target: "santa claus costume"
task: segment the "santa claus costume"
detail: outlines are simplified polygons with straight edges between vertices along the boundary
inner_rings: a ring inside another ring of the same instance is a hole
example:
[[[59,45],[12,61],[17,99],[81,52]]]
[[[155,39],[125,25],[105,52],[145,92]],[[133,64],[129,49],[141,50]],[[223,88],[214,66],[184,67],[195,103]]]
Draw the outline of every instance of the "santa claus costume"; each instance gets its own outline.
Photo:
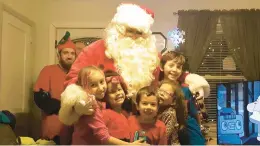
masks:
[[[70,87],[74,86],[77,80],[78,72],[84,67],[92,65],[100,67],[105,71],[109,70],[118,72],[128,84],[128,86],[136,90],[151,83],[154,79],[154,73],[159,64],[158,52],[155,47],[155,39],[150,30],[150,28],[153,22],[153,13],[147,9],[134,4],[122,4],[117,8],[117,12],[106,30],[106,38],[95,42],[84,48],[72,66],[70,71],[67,76],[65,85],[69,85],[64,92],[74,96],[63,96],[62,101],[62,108],[59,113],[66,113],[66,114],[59,115],[61,119],[67,119],[66,122],[72,124],[74,121],[69,121],[74,114],[68,115],[66,107],[70,108],[71,106],[68,100],[74,100],[70,98],[80,97],[83,95],[74,95],[82,92],[77,92]],[[104,127],[99,129],[98,134],[92,135],[92,137],[88,136],[83,139],[73,140],[73,144],[97,144],[106,143],[109,137],[107,134],[107,127],[106,129],[103,124],[97,127]],[[84,128],[76,128],[84,125],[83,120],[79,120],[74,127],[74,132],[73,137],[81,137],[85,134],[86,135]],[[97,110],[92,117],[94,118],[85,118],[90,121],[85,121],[85,126],[88,125],[94,129],[97,122],[102,123],[100,120],[101,115],[97,114]],[[135,38],[127,37],[127,33],[131,35],[131,31],[134,31],[142,36],[142,37]],[[66,115],[66,117],[61,117],[62,115]],[[80,135],[75,136],[75,133]],[[88,123],[95,123],[91,125]],[[132,30],[128,28],[134,28]],[[67,106],[63,104],[69,104]],[[159,74],[159,67],[158,72]]]
[[[69,92],[71,86],[77,81],[77,77],[78,73],[83,67],[93,65],[97,66],[103,69],[103,71],[111,70],[117,72],[121,75],[128,85],[128,89],[130,93],[134,93],[143,87],[148,86],[152,84],[156,84],[158,80],[159,72],[159,54],[156,48],[156,42],[155,38],[152,34],[151,27],[154,21],[154,13],[150,9],[142,7],[138,5],[134,4],[121,4],[117,9],[117,11],[113,18],[111,22],[108,26],[105,31],[105,38],[97,41],[84,48],[75,61],[66,77],[65,86],[67,86],[65,91]],[[193,86],[194,89],[200,89],[204,87],[202,86],[198,80],[192,81],[192,77],[189,81],[190,84],[196,85],[196,88]],[[64,101],[68,98],[73,98],[71,97],[64,97]],[[67,119],[70,117],[62,117]],[[187,74],[187,79],[189,76]],[[132,100],[135,102],[135,99]],[[184,77],[184,81],[186,81]],[[75,91],[71,91],[73,93]]]
[[[140,89],[140,88],[148,85],[159,75],[154,75],[159,64],[158,52],[155,46],[155,38],[152,34],[150,28],[153,23],[153,19],[154,15],[152,11],[134,4],[122,4],[117,8],[117,12],[109,25],[106,30],[106,38],[95,42],[86,47],[79,55],[77,59],[72,66],[71,69],[66,78],[65,86],[75,83],[77,79],[77,75],[80,69],[86,66],[93,65],[97,66],[102,67],[104,71],[110,70],[117,71],[132,88],[136,90]],[[126,36],[127,34],[132,32],[138,33],[142,36],[135,39]]]
[[[72,66],[71,69],[66,78],[65,86],[75,83],[77,79],[77,74],[81,68],[91,65],[102,67],[104,71],[109,70],[117,71],[124,79],[132,90],[137,91],[141,88],[145,86],[150,85],[153,80],[155,84],[158,79],[159,71],[159,61],[158,54],[157,50],[155,46],[156,41],[154,36],[152,34],[151,27],[154,21],[154,13],[150,9],[146,8],[133,4],[122,4],[117,8],[117,12],[111,22],[106,29],[106,34],[105,38],[97,41],[84,48],[82,52],[81,52]],[[193,91],[203,89],[209,89],[208,84],[204,85],[204,78],[197,78],[193,79],[187,75],[188,82],[194,90],[190,90]],[[183,81],[185,82],[186,76],[185,74]]]

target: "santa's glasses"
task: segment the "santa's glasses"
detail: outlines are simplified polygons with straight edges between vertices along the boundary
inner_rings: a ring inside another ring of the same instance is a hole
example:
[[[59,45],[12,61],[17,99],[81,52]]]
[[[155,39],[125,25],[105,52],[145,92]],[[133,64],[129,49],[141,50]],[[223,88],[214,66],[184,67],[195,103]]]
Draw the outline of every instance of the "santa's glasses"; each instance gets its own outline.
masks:
[[[129,28],[127,28],[125,32],[128,33],[140,35],[143,35],[143,32],[139,31],[135,29]]]

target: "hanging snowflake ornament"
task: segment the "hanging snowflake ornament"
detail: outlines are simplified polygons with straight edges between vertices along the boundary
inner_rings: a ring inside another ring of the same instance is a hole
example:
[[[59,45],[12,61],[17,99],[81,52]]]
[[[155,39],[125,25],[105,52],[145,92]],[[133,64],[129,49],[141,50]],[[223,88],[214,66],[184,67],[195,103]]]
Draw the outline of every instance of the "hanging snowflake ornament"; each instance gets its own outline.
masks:
[[[173,30],[168,32],[168,36],[169,38],[173,44],[175,48],[178,48],[181,43],[182,45],[185,41],[184,36],[185,34],[186,33],[178,28],[176,28],[174,29]]]

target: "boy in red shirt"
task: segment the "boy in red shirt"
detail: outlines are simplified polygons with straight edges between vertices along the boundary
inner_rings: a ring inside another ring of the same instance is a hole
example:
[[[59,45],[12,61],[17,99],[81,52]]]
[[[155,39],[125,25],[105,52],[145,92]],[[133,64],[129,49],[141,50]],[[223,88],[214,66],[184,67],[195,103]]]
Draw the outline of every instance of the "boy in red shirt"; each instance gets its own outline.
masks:
[[[151,91],[149,87],[144,87],[138,91],[136,99],[137,105],[138,115],[134,116],[130,116],[128,120],[129,121],[130,133],[130,140],[133,141],[140,139],[142,139],[146,140],[146,143],[153,145],[167,145],[166,127],[164,123],[156,118],[158,110],[159,102],[158,98],[154,95],[156,94],[152,92]]]

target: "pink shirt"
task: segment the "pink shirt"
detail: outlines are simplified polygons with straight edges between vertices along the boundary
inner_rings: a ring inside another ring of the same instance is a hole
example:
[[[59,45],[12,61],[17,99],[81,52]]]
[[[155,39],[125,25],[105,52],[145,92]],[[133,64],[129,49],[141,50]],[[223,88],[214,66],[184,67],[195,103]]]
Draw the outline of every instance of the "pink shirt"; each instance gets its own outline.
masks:
[[[108,140],[110,137],[108,130],[103,120],[103,117],[102,112],[100,108],[96,108],[96,110],[94,114],[90,116],[85,116],[87,115],[81,116],[81,117],[78,122],[74,125],[74,131],[72,137],[72,145],[91,145],[106,144]]]

